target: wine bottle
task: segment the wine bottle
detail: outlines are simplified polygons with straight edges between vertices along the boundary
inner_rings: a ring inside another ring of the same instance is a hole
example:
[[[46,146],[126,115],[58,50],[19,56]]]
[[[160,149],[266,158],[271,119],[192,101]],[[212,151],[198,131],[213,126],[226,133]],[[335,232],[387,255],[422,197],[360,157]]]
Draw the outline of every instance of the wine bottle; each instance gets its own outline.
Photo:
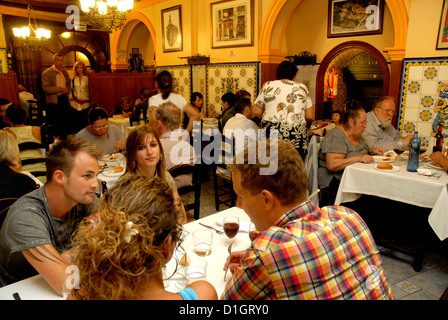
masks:
[[[433,147],[433,152],[437,152],[438,151],[442,152],[443,142],[442,126],[441,123],[439,123],[438,128],[438,130],[435,136],[435,143]]]
[[[409,157],[407,167],[407,171],[413,172],[417,172],[417,170],[419,167],[419,153],[421,142],[420,138],[418,137],[418,133],[416,130],[414,133],[414,137],[410,139]]]

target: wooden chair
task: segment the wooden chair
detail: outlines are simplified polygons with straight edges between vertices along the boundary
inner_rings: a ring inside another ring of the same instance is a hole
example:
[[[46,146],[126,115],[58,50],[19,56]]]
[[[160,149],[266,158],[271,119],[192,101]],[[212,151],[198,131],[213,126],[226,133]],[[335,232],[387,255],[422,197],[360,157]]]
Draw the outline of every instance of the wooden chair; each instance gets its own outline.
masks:
[[[233,188],[232,178],[230,172],[226,169],[226,165],[225,160],[233,157],[235,153],[235,144],[234,137],[229,138],[222,134],[221,137],[222,141],[220,153],[222,157],[219,157],[218,163],[214,163],[213,172],[214,181],[215,199],[215,206],[217,211],[219,211],[220,204],[223,204],[229,207],[232,207],[236,205],[236,195]]]
[[[197,164],[193,165],[189,164],[181,164],[170,169],[169,172],[174,180],[178,175],[192,174],[192,185],[184,186],[178,188],[178,192],[180,196],[193,192],[194,192],[194,200],[192,203],[186,204],[186,210],[188,211],[193,210],[195,220],[200,219],[200,204],[201,182],[201,164]]]
[[[41,144],[34,142],[25,142],[19,144],[19,149],[21,152],[26,150],[41,149],[45,147]],[[34,164],[39,163],[44,163],[45,165],[45,158],[32,158],[30,159],[22,160],[22,165]],[[32,174],[37,177],[40,176],[45,176],[46,174],[46,170],[44,171],[33,171]]]

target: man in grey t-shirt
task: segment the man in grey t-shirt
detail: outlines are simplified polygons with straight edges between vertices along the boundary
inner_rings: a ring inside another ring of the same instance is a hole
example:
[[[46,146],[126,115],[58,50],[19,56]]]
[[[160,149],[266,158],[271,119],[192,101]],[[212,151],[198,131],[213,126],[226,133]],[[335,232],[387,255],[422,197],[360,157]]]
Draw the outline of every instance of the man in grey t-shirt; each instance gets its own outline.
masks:
[[[70,261],[70,238],[81,219],[94,213],[98,202],[94,192],[98,187],[97,175],[99,170],[98,160],[103,153],[97,147],[81,139],[74,138],[69,140],[62,141],[53,147],[46,160],[47,170],[47,183],[39,189],[32,192],[22,197],[10,208],[0,231],[0,286],[6,285],[29,277],[39,273],[56,292],[61,295],[63,285],[70,274],[65,273]]]

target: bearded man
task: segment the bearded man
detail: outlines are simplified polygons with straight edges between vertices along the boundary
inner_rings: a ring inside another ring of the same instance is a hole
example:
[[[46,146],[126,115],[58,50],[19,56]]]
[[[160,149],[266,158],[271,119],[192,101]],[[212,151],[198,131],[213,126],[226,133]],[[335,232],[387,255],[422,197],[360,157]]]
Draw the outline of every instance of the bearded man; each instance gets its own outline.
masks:
[[[402,137],[396,129],[392,125],[392,118],[396,112],[394,98],[385,95],[376,101],[372,110],[367,113],[367,126],[362,136],[370,149],[377,148],[382,148],[386,151],[398,148],[399,146],[399,141],[404,141],[408,147],[409,145],[409,141],[414,135],[407,135],[406,137]]]

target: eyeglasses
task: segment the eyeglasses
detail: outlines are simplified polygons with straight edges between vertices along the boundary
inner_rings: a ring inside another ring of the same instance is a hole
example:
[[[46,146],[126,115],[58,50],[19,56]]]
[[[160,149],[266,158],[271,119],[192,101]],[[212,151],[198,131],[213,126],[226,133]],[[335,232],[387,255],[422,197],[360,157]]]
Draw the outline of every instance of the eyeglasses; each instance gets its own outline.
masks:
[[[92,126],[93,129],[99,131],[103,129],[108,129],[109,125],[107,123],[106,125],[98,127],[94,126]]]
[[[380,109],[388,113],[389,114],[394,115],[395,114],[395,110],[388,110],[381,108]]]

